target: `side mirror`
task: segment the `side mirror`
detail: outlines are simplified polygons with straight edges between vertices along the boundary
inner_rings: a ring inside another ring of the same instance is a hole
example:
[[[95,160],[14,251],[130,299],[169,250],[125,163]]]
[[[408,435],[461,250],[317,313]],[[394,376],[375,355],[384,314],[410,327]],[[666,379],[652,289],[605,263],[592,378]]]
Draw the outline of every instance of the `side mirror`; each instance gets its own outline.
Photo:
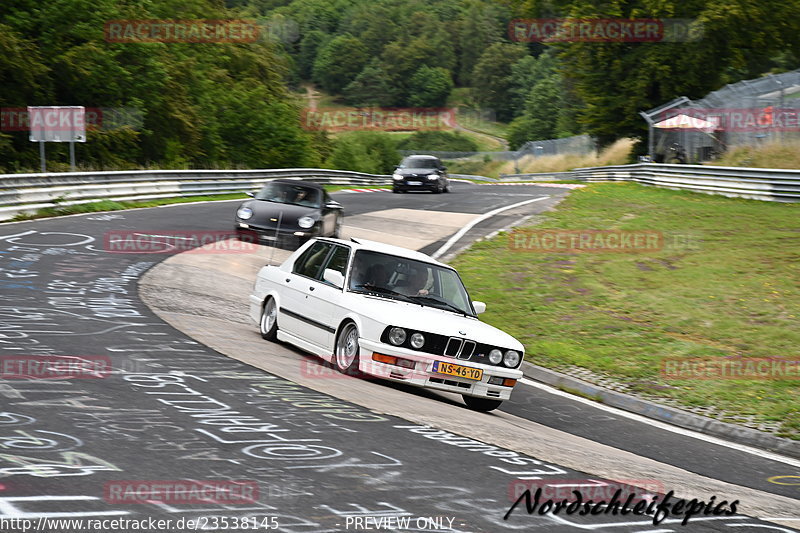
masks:
[[[253,198],[255,197],[255,193],[251,192],[246,192],[245,194],[250,197]]]
[[[332,201],[325,204],[325,207],[329,209],[342,209],[342,205],[336,201]]]
[[[473,307],[475,310],[476,314],[481,314],[485,312],[486,310],[486,304],[483,302],[477,301],[473,301],[472,303]]]
[[[329,283],[340,289],[344,287],[344,277],[342,273],[338,271],[331,269],[325,269],[323,275],[323,280]]]

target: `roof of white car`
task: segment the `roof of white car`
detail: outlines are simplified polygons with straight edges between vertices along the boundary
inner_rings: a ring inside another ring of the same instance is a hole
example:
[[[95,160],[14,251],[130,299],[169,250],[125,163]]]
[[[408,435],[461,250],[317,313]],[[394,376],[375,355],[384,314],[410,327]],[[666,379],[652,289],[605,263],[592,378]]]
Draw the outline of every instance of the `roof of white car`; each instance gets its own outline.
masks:
[[[449,266],[439,262],[428,255],[420,252],[396,246],[369,240],[358,238],[353,238],[349,240],[327,238],[324,240],[330,240],[348,245],[355,250],[363,249],[417,260],[432,263],[450,268]]]

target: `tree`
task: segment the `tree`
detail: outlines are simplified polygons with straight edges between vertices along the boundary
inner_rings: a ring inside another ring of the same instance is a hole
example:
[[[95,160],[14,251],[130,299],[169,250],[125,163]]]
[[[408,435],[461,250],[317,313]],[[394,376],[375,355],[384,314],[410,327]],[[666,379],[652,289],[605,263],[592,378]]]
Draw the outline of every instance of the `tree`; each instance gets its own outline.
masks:
[[[475,65],[488,46],[501,40],[503,33],[503,26],[498,23],[497,15],[489,5],[478,0],[470,0],[462,16],[456,24],[458,37],[459,59],[458,82],[460,86],[472,86]]]
[[[349,104],[359,107],[369,107],[374,106],[381,107],[398,105],[398,92],[387,74],[381,66],[377,58],[373,58],[350,84],[345,87],[342,93]]]
[[[314,62],[313,69],[313,79],[325,89],[334,93],[338,93],[354,79],[362,70],[368,59],[365,47],[359,40],[350,35],[340,35],[332,39],[322,46]]]
[[[299,77],[302,79],[310,79],[312,75],[315,60],[320,47],[325,43],[328,38],[326,34],[318,30],[311,30],[304,35],[301,40],[299,46],[299,50],[296,61]]]
[[[473,82],[474,93],[479,104],[495,110],[497,118],[502,121],[509,120],[513,115],[513,99],[512,95],[513,81],[513,66],[527,54],[524,47],[515,44],[495,43],[482,54],[473,71]]]
[[[440,107],[445,105],[448,97],[453,88],[453,84],[449,70],[439,67],[435,67],[421,66],[412,77],[409,83],[409,88],[408,105],[418,107]]]
[[[512,121],[509,132],[508,139],[511,149],[517,149],[527,141],[551,139],[557,136],[558,111],[561,107],[561,89],[559,84],[560,78],[557,74],[553,73],[547,77],[538,81],[531,89],[527,99],[524,113]]]

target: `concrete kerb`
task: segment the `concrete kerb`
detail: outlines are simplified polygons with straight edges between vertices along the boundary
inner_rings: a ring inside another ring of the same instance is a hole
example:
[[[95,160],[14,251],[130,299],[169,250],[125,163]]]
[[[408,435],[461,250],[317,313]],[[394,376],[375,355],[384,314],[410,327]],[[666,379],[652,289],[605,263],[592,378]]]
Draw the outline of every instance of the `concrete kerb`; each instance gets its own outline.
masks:
[[[598,386],[564,374],[523,361],[521,369],[526,377],[557,388],[562,387],[599,400],[604,404],[656,420],[687,429],[733,442],[775,452],[789,457],[800,458],[800,442],[771,435],[760,431],[723,422],[652,402],[630,395],[605,389]]]

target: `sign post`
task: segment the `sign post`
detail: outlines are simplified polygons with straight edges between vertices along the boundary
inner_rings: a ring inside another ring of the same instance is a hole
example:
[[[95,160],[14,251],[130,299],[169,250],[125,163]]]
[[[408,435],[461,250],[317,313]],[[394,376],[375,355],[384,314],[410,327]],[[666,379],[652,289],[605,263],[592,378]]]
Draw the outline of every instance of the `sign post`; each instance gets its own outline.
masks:
[[[70,142],[70,165],[72,172],[76,169],[74,142],[86,142],[85,121],[85,108],[81,106],[46,106],[34,107],[28,106],[30,130],[30,141],[40,143],[41,170],[46,173],[45,142]]]

